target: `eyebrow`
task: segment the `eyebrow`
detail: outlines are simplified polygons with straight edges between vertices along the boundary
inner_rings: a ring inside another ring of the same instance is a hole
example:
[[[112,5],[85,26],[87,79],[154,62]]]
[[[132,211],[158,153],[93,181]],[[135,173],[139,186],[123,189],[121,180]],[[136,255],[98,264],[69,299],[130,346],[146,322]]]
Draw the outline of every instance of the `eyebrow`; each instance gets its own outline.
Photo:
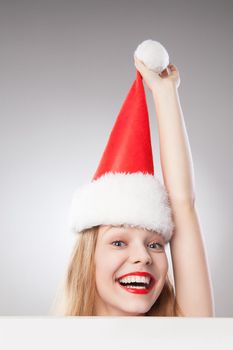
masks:
[[[118,225],[116,226],[111,226],[111,227],[106,229],[103,233],[102,237],[103,237],[107,234],[105,233],[109,233],[109,231],[114,230],[123,231],[123,233],[126,228],[124,225]],[[151,236],[156,236],[157,238],[161,238],[163,241],[163,239],[160,234],[155,231],[149,231]],[[127,230],[125,233],[128,234]]]

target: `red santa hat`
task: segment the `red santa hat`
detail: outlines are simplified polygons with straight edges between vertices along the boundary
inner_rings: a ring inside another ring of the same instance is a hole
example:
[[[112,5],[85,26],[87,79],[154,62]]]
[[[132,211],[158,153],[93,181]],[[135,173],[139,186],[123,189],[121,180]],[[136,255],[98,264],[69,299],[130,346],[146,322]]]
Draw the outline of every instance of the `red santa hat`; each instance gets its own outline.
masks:
[[[141,74],[136,70],[136,78],[131,87],[122,106],[118,116],[111,132],[105,149],[97,169],[91,181],[78,188],[74,194],[71,206],[70,223],[72,231],[77,232],[99,225],[123,225],[137,227],[155,231],[163,236],[166,242],[170,240],[174,226],[172,219],[172,214],[167,191],[154,172],[153,157],[152,152],[148,112],[144,88]]]

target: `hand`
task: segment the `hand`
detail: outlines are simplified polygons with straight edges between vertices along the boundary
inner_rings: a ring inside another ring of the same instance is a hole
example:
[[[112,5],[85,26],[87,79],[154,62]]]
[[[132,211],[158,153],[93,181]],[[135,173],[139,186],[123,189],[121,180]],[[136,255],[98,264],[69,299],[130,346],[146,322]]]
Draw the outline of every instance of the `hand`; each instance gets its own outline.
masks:
[[[146,67],[146,66],[142,61],[138,59],[134,56],[134,60],[136,69],[139,71],[143,79],[148,87],[152,92],[155,91],[160,91],[164,88],[169,85],[175,85],[176,88],[178,88],[180,84],[180,77],[179,72],[177,68],[174,64],[169,64],[166,69],[163,70],[160,74],[153,71]]]

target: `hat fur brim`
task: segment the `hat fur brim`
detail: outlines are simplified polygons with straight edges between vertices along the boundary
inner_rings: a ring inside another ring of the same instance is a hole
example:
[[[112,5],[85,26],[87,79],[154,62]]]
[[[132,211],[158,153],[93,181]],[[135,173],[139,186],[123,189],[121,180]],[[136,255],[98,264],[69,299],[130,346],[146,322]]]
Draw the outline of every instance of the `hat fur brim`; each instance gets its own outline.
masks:
[[[80,232],[85,229],[100,225],[120,225],[124,224],[141,227],[146,229],[155,231],[164,236],[166,242],[170,240],[174,226],[172,219],[172,214],[166,189],[161,183],[158,178],[153,175],[145,174],[141,172],[133,173],[114,173],[110,172],[105,174],[98,179],[93,181],[78,188],[75,192],[72,201],[70,215],[70,229],[75,232]]]

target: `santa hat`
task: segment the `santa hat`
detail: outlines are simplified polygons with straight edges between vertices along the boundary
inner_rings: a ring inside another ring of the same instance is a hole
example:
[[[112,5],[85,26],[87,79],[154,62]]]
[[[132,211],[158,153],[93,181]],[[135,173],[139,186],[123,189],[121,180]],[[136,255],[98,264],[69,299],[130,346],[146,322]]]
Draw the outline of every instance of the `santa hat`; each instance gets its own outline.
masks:
[[[91,181],[83,185],[76,190],[74,194],[71,206],[70,223],[72,231],[77,232],[99,225],[123,225],[137,227],[155,231],[163,236],[166,242],[170,240],[174,226],[172,219],[172,214],[167,191],[154,172],[148,112],[144,88],[141,74],[136,70],[136,78],[131,87],[122,106],[118,116],[111,132],[105,149],[97,169]]]

